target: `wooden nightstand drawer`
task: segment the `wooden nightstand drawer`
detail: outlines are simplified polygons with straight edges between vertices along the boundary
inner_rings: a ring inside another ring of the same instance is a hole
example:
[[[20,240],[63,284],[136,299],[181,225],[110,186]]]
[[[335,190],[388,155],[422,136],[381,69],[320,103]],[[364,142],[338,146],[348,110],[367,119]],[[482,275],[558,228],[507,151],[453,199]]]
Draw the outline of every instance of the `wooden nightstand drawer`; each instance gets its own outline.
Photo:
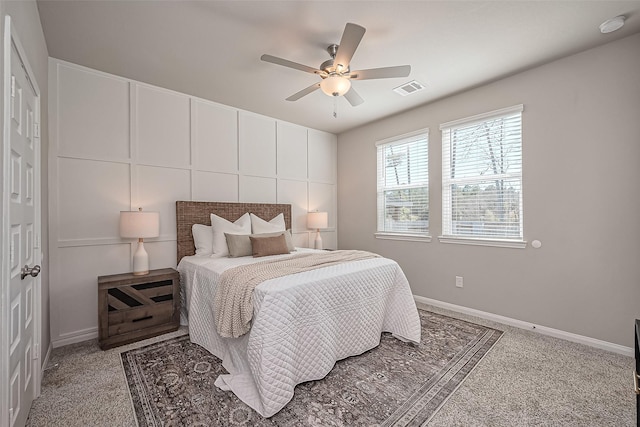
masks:
[[[165,323],[170,323],[173,316],[173,301],[162,303],[149,307],[138,308],[129,310],[120,310],[115,312],[109,313],[108,320],[109,329],[108,334],[110,336],[119,335],[124,333]]]
[[[179,273],[173,269],[152,270],[148,275],[136,276],[130,273],[98,277],[99,315],[99,343],[102,349],[106,349],[175,330],[179,327],[180,298],[179,293]]]

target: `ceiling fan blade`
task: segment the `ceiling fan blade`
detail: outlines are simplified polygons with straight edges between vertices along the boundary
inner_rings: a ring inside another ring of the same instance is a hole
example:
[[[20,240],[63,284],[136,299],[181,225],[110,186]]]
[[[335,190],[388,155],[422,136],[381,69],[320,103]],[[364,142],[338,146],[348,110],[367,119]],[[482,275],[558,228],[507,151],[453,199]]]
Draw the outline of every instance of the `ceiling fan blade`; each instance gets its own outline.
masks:
[[[314,74],[320,74],[324,73],[321,70],[314,68],[301,64],[267,54],[263,54],[261,57],[261,61],[269,62],[274,64],[283,66]]]
[[[352,86],[350,89],[344,96],[351,105],[355,107],[363,103],[364,101],[360,96],[355,90]]]
[[[320,88],[320,83],[316,83],[286,98],[287,101],[295,101],[311,93],[319,88]]]
[[[351,23],[347,23],[335,57],[334,64],[338,72],[346,70],[366,30],[364,27]],[[342,68],[338,67],[342,64]]]
[[[411,65],[404,65],[402,66],[398,66],[378,68],[364,70],[354,71],[349,74],[349,78],[353,80],[378,79],[385,78],[406,77],[410,74],[411,70]]]

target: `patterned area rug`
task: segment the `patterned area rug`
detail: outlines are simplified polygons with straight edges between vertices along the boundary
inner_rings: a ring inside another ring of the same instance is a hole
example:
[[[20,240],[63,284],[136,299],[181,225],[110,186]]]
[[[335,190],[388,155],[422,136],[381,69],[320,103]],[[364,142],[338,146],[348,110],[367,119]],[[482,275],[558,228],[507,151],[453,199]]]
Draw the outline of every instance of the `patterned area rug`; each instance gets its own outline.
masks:
[[[219,360],[201,347],[190,342],[187,335],[125,352],[121,355],[139,426],[338,426],[418,426],[428,421],[502,335],[501,331],[430,312],[419,310],[422,327],[422,341],[420,345],[402,342],[385,333],[379,346],[365,353],[337,362],[334,368],[324,379],[300,384],[296,388],[293,400],[273,417],[265,419],[243,403],[232,393],[219,390],[214,383],[219,374],[226,373]]]

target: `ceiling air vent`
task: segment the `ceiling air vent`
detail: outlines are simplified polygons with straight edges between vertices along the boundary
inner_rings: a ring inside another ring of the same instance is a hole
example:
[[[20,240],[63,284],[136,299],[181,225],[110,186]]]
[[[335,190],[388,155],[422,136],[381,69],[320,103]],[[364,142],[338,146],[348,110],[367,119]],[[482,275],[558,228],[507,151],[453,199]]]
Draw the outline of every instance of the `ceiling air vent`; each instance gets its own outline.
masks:
[[[393,89],[393,91],[403,96],[409,95],[425,89],[424,85],[415,80],[414,80]]]

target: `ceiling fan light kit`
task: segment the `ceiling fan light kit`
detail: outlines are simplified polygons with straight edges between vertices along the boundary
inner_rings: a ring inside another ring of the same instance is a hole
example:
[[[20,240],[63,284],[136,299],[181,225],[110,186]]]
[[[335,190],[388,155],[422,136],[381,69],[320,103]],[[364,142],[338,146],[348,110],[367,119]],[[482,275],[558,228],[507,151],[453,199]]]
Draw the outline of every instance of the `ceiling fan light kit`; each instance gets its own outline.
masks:
[[[323,79],[320,84],[321,89],[326,95],[331,96],[343,96],[349,91],[351,87],[351,83],[349,79],[336,74],[333,74]]]
[[[267,54],[261,55],[261,60],[283,66],[318,75],[322,80],[286,98],[287,101],[295,101],[313,92],[319,88],[327,95],[336,98],[342,96],[353,106],[361,105],[364,101],[352,86],[351,80],[358,80],[405,77],[410,74],[411,69],[409,65],[378,68],[356,71],[351,72],[350,65],[351,60],[366,30],[361,26],[347,22],[339,45],[333,44],[326,48],[332,59],[324,61],[318,69]]]

